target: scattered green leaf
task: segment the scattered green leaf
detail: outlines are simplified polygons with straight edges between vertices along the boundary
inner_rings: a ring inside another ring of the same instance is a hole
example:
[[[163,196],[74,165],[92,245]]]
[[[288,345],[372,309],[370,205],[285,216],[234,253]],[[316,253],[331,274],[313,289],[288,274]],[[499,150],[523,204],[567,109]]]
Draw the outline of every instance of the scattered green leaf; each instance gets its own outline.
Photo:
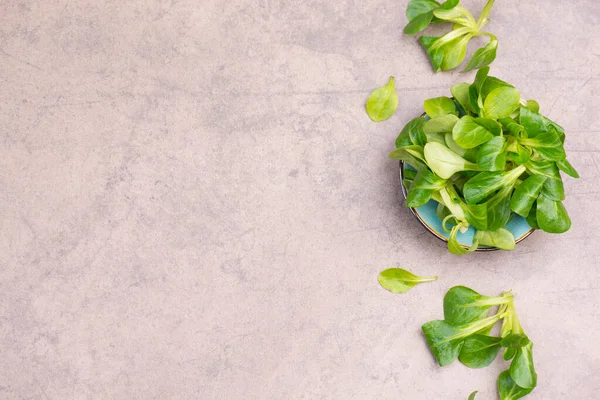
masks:
[[[378,279],[381,286],[393,293],[405,293],[415,286],[420,283],[435,281],[439,278],[435,276],[424,277],[415,275],[409,271],[399,268],[391,268],[385,270],[380,273]]]
[[[395,78],[391,76],[388,83],[384,86],[373,91],[369,97],[366,104],[366,111],[370,118],[375,122],[380,122],[388,119],[395,113],[398,103],[398,97],[395,90],[394,84]]]

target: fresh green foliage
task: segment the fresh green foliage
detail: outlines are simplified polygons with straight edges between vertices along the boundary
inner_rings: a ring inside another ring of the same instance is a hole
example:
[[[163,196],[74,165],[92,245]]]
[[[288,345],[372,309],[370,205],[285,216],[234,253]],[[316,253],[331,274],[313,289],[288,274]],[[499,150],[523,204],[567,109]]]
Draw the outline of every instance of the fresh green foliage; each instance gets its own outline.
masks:
[[[571,220],[562,202],[550,199],[543,194],[538,197],[537,202],[536,217],[539,227],[546,232],[551,233],[563,233],[569,230],[571,225]]]
[[[496,231],[501,229],[509,222],[511,215],[510,203],[513,186],[508,184],[501,189],[486,202],[485,202],[487,214],[487,224],[485,228],[476,228],[479,229],[484,229],[490,231]],[[498,233],[500,236],[504,236],[503,231]],[[514,239],[512,245],[510,250],[514,249]],[[511,235],[508,237],[512,238],[512,233],[506,231]],[[496,247],[505,249],[504,247],[496,246]]]
[[[483,246],[494,247],[504,250],[514,250],[515,246],[515,241],[514,236],[510,230],[504,228],[500,228],[494,231],[488,230],[477,230],[474,236],[474,240],[478,241],[479,244]]]
[[[454,141],[460,146],[466,149],[470,149],[478,146],[492,139],[496,134],[499,135],[501,131],[501,126],[493,120],[485,118],[476,118],[466,115],[457,122],[452,131]]]
[[[567,159],[566,158],[562,160],[557,162],[556,163],[557,167],[568,175],[574,178],[579,178],[579,175],[575,168],[571,165]]]
[[[433,193],[443,189],[446,185],[446,180],[440,178],[433,173],[426,169],[419,171],[412,183],[407,198],[407,207],[419,207],[431,200]]]
[[[523,181],[515,190],[510,202],[510,207],[512,211],[524,217],[527,217],[534,203],[538,197],[547,178],[542,175],[532,175]]]
[[[501,345],[506,348],[517,348],[522,347],[528,345],[530,341],[528,337],[521,333],[511,333],[506,336],[502,338]]]
[[[424,131],[424,125],[428,121],[424,118],[419,117],[412,120],[407,123],[401,131],[395,141],[397,149],[407,147],[413,146],[417,146],[422,147],[427,141],[427,137]]]
[[[535,388],[537,381],[532,352],[533,344],[523,331],[515,308],[514,297],[509,291],[495,297],[485,296],[469,288],[462,286],[457,286],[450,289],[444,297],[444,320],[433,320],[422,325],[422,330],[429,348],[440,366],[449,365],[457,359],[468,368],[482,368],[490,365],[496,358],[501,349],[504,348],[504,358],[511,361],[509,369],[503,372],[498,379],[498,390],[501,399],[519,399],[530,393]],[[491,335],[492,329],[498,321],[502,321],[500,336]],[[492,308],[498,306],[492,314],[488,315]],[[476,391],[469,397],[474,398]]]
[[[503,338],[479,334],[474,334],[466,339],[459,355],[459,361],[469,368],[481,368],[489,366],[495,359],[502,346],[502,339]]]
[[[534,367],[532,351],[533,344],[530,340],[525,346],[517,347],[516,353],[510,365],[510,375],[517,385],[523,388],[530,389],[534,388],[537,383],[537,374]]]
[[[482,145],[481,145],[477,153],[477,163],[482,170],[487,171],[501,171],[505,169],[506,163],[506,154],[505,150],[506,144],[506,139],[502,136],[497,136]]]
[[[424,148],[424,154],[427,164],[435,174],[446,180],[456,173],[462,171],[479,171],[480,169],[477,165],[464,159],[442,144],[436,143],[427,143]]]
[[[407,181],[407,206],[420,207],[433,200],[440,203],[437,214],[443,222],[444,229],[449,232],[448,250],[455,255],[465,255],[481,247],[491,247],[512,251],[515,247],[515,237],[506,227],[512,218],[525,218],[531,227],[553,233],[562,233],[570,228],[571,222],[564,206],[565,192],[560,170],[573,177],[579,176],[576,170],[567,160],[564,146],[565,136],[564,129],[538,112],[539,104],[533,100],[523,101],[518,91],[508,83],[489,75],[489,66],[478,69],[473,83],[460,83],[451,87],[452,98],[442,96],[424,100],[425,116],[416,118],[408,122],[396,140],[396,148],[389,157],[404,161],[419,171],[419,175]],[[459,6],[445,8],[436,8],[433,15],[442,20],[467,18]],[[471,227],[475,229],[473,245],[469,248],[459,244],[459,237]],[[443,49],[431,43],[432,52]]]
[[[432,0],[411,0],[407,6],[406,15],[409,21],[411,21],[420,15],[428,12],[440,7],[440,3],[436,1]]]
[[[411,145],[398,148],[392,151],[389,155],[389,157],[395,159],[407,162],[409,164],[413,167],[418,170],[425,170],[428,168],[425,162],[422,146]]]
[[[490,33],[481,30],[489,21],[489,15],[495,0],[489,0],[485,6],[478,20],[474,18],[470,11],[460,5],[459,0],[449,0],[442,4],[432,0],[412,0],[408,4],[406,14],[409,21],[404,30],[405,34],[416,34],[427,28],[430,24],[443,22],[452,24],[453,30],[440,37],[421,36],[419,40],[427,52],[433,67],[435,71],[454,69],[462,63],[467,53],[467,45],[472,38],[478,36],[486,36],[490,39],[488,43],[474,53],[465,70],[468,71],[488,65],[495,59],[498,45],[498,39]]]
[[[502,188],[509,185],[513,185],[516,180],[525,172],[526,168],[523,166],[519,166],[512,170],[504,172],[483,172],[475,176],[465,183],[463,190],[463,193],[467,202],[473,204],[478,203]]]
[[[548,198],[555,200],[561,201],[565,199],[564,186],[558,167],[555,162],[543,160],[536,161],[534,160],[530,160],[525,165],[530,175],[539,175],[544,176],[547,178],[543,186],[540,194],[544,194]]]
[[[388,83],[383,87],[374,90],[369,97],[366,104],[366,110],[369,117],[375,122],[380,122],[388,119],[395,113],[398,103],[398,97],[394,85],[395,78],[391,76]]]
[[[415,275],[409,271],[399,268],[391,268],[383,271],[379,274],[378,281],[383,287],[393,293],[405,293],[415,286],[420,283],[435,281],[439,277],[435,276],[424,277]]]
[[[447,114],[452,114],[456,113],[456,108],[455,104],[453,100],[447,97],[439,97],[425,100],[424,105],[425,111],[429,117],[434,118],[443,116]]]
[[[482,295],[472,289],[462,286],[455,286],[448,291],[445,296],[443,301],[444,315],[444,320],[454,325],[463,325],[478,320],[483,315],[492,307],[508,303],[512,301],[513,296],[509,294],[497,297],[491,297]]]
[[[469,96],[469,89],[470,85],[464,82],[453,86],[449,89],[454,99],[459,105],[463,114],[465,114],[470,111]]]
[[[418,117],[408,122],[402,130],[396,140],[396,148],[412,145],[425,146],[423,145],[427,142],[427,138],[424,129],[424,127],[428,121],[422,117]]]
[[[475,51],[471,59],[465,68],[464,72],[466,72],[486,66],[490,64],[496,58],[496,54],[498,45],[498,41],[496,37],[490,34],[490,40],[487,45]]]
[[[523,388],[518,385],[511,377],[510,371],[506,370],[499,375],[498,382],[498,390],[501,400],[517,400],[522,398],[526,396],[531,393],[533,389],[529,388]]]
[[[493,316],[477,320],[468,324],[457,326],[451,324],[443,320],[437,320],[426,323],[421,327],[429,347],[441,366],[448,365],[457,359],[465,342],[465,339],[496,324],[503,316],[502,314],[497,314]]]
[[[443,133],[452,132],[453,128],[459,120],[458,117],[453,114],[448,114],[441,116],[432,118],[425,123],[423,129],[426,134],[437,133]]]
[[[478,391],[473,391],[475,392],[472,392],[469,396],[467,400],[475,400],[476,394],[477,396]]]
[[[519,138],[518,142],[522,145],[528,146],[537,151],[537,152],[542,158],[546,160],[559,162],[565,160],[566,154],[559,132],[555,128],[551,126],[549,131],[540,133],[532,138]]]
[[[520,94],[515,88],[507,86],[503,86],[497,88],[490,92],[485,99],[483,110],[483,115],[489,118],[498,119],[503,118],[507,118],[518,108],[520,101]]]
[[[466,227],[465,223],[460,223],[452,228],[448,240],[448,250],[452,253],[459,256],[467,254],[474,251],[478,248],[478,244],[476,240],[470,248],[466,248],[460,245],[457,239],[457,235],[460,229]]]

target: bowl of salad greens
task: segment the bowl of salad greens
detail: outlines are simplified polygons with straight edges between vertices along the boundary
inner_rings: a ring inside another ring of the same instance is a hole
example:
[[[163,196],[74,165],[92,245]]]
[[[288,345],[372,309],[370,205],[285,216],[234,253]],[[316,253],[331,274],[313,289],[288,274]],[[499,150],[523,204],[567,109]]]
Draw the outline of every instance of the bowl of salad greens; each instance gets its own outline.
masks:
[[[388,156],[400,161],[401,183],[407,206],[421,223],[435,236],[447,242],[449,251],[459,256],[480,249],[494,249],[513,250],[516,244],[537,229],[550,233],[564,233],[571,227],[571,220],[562,202],[566,197],[560,171],[578,179],[578,173],[567,160],[564,147],[565,133],[562,127],[539,113],[539,104],[532,100],[525,101],[513,86],[497,78],[489,76],[489,66],[478,69],[474,84],[460,83],[451,87],[452,97],[438,97],[424,101],[425,115],[409,121],[396,139],[396,148]]]

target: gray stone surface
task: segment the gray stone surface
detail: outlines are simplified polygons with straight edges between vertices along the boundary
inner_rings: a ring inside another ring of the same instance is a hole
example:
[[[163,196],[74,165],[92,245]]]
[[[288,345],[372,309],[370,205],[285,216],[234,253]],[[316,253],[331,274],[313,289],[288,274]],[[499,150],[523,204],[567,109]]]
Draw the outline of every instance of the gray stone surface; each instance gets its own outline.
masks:
[[[447,288],[461,283],[490,294],[513,288],[525,329],[534,341],[539,384],[530,399],[595,399],[600,389],[600,242],[599,238],[600,174],[600,4],[595,0],[527,2],[516,0],[498,1],[489,27],[500,39],[499,54],[491,73],[515,84],[525,97],[538,99],[543,111],[566,128],[568,154],[583,178],[566,180],[567,204],[574,228],[560,237],[537,232],[513,251],[456,258],[420,227],[400,201],[396,163],[386,157],[401,126],[420,111],[424,98],[448,94],[450,84],[473,78],[473,74],[433,73],[415,39],[401,35],[406,1],[366,1],[189,0],[79,1],[4,0],[0,4],[0,138],[3,150],[0,159],[0,399],[464,399],[477,388],[483,399],[495,399],[495,379],[505,364],[499,359],[486,370],[470,370],[458,364],[437,368],[419,331],[422,322],[441,317],[441,299]],[[370,90],[385,83],[390,74],[396,75],[401,104],[395,116],[382,124],[372,123],[362,110]],[[376,277],[381,268],[399,265],[420,274],[440,274],[440,281],[415,288],[408,295],[392,295],[379,287]],[[484,0],[464,2],[479,11]]]

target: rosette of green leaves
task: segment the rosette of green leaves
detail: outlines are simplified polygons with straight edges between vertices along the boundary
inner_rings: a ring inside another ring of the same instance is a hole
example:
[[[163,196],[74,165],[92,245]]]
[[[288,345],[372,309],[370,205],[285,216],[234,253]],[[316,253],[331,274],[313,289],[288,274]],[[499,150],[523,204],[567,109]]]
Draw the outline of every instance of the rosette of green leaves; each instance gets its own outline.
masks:
[[[498,377],[498,390],[501,400],[511,400],[521,398],[532,392],[538,382],[533,360],[533,344],[524,332],[519,321],[514,303],[514,297],[509,291],[495,297],[486,296],[464,286],[457,286],[450,289],[444,297],[444,319],[427,322],[421,327],[429,348],[441,367],[447,365],[458,359],[461,363],[470,368],[483,368],[489,366],[496,358],[499,352],[504,348],[504,360],[511,361],[510,367]],[[497,337],[491,334],[492,329],[498,321],[502,321],[501,335]],[[497,307],[495,313],[487,315],[493,307]]]
[[[462,63],[466,55],[468,42],[475,36],[489,36],[489,42],[475,52],[465,68],[468,71],[488,65],[495,59],[498,45],[498,40],[494,35],[488,32],[483,32],[482,28],[489,22],[489,15],[495,0],[489,0],[485,6],[478,20],[474,18],[470,11],[460,5],[460,0],[448,0],[444,3],[440,3],[434,0],[411,0],[407,6],[406,15],[409,21],[404,30],[405,34],[416,34],[427,28],[430,24],[447,22],[453,24],[453,30],[441,37],[427,36],[422,36],[418,39],[425,49],[435,71],[454,69]]]
[[[515,248],[515,237],[505,226],[517,215],[526,218],[530,226],[551,233],[563,233],[571,227],[571,221],[564,205],[565,193],[561,171],[576,178],[580,175],[567,160],[564,147],[565,133],[562,127],[541,114],[537,102],[531,100],[525,101],[514,87],[508,83],[489,75],[489,67],[479,68],[473,83],[459,83],[451,88],[452,98],[443,96],[424,100],[425,114],[408,122],[396,140],[396,148],[389,157],[404,161],[416,170],[405,183],[408,190],[407,207],[419,207],[432,200],[438,202],[437,213],[449,235],[448,248],[453,254],[464,255],[482,245],[511,251]],[[474,245],[469,249],[459,244],[457,237],[459,232],[464,232],[470,227],[475,228]]]

